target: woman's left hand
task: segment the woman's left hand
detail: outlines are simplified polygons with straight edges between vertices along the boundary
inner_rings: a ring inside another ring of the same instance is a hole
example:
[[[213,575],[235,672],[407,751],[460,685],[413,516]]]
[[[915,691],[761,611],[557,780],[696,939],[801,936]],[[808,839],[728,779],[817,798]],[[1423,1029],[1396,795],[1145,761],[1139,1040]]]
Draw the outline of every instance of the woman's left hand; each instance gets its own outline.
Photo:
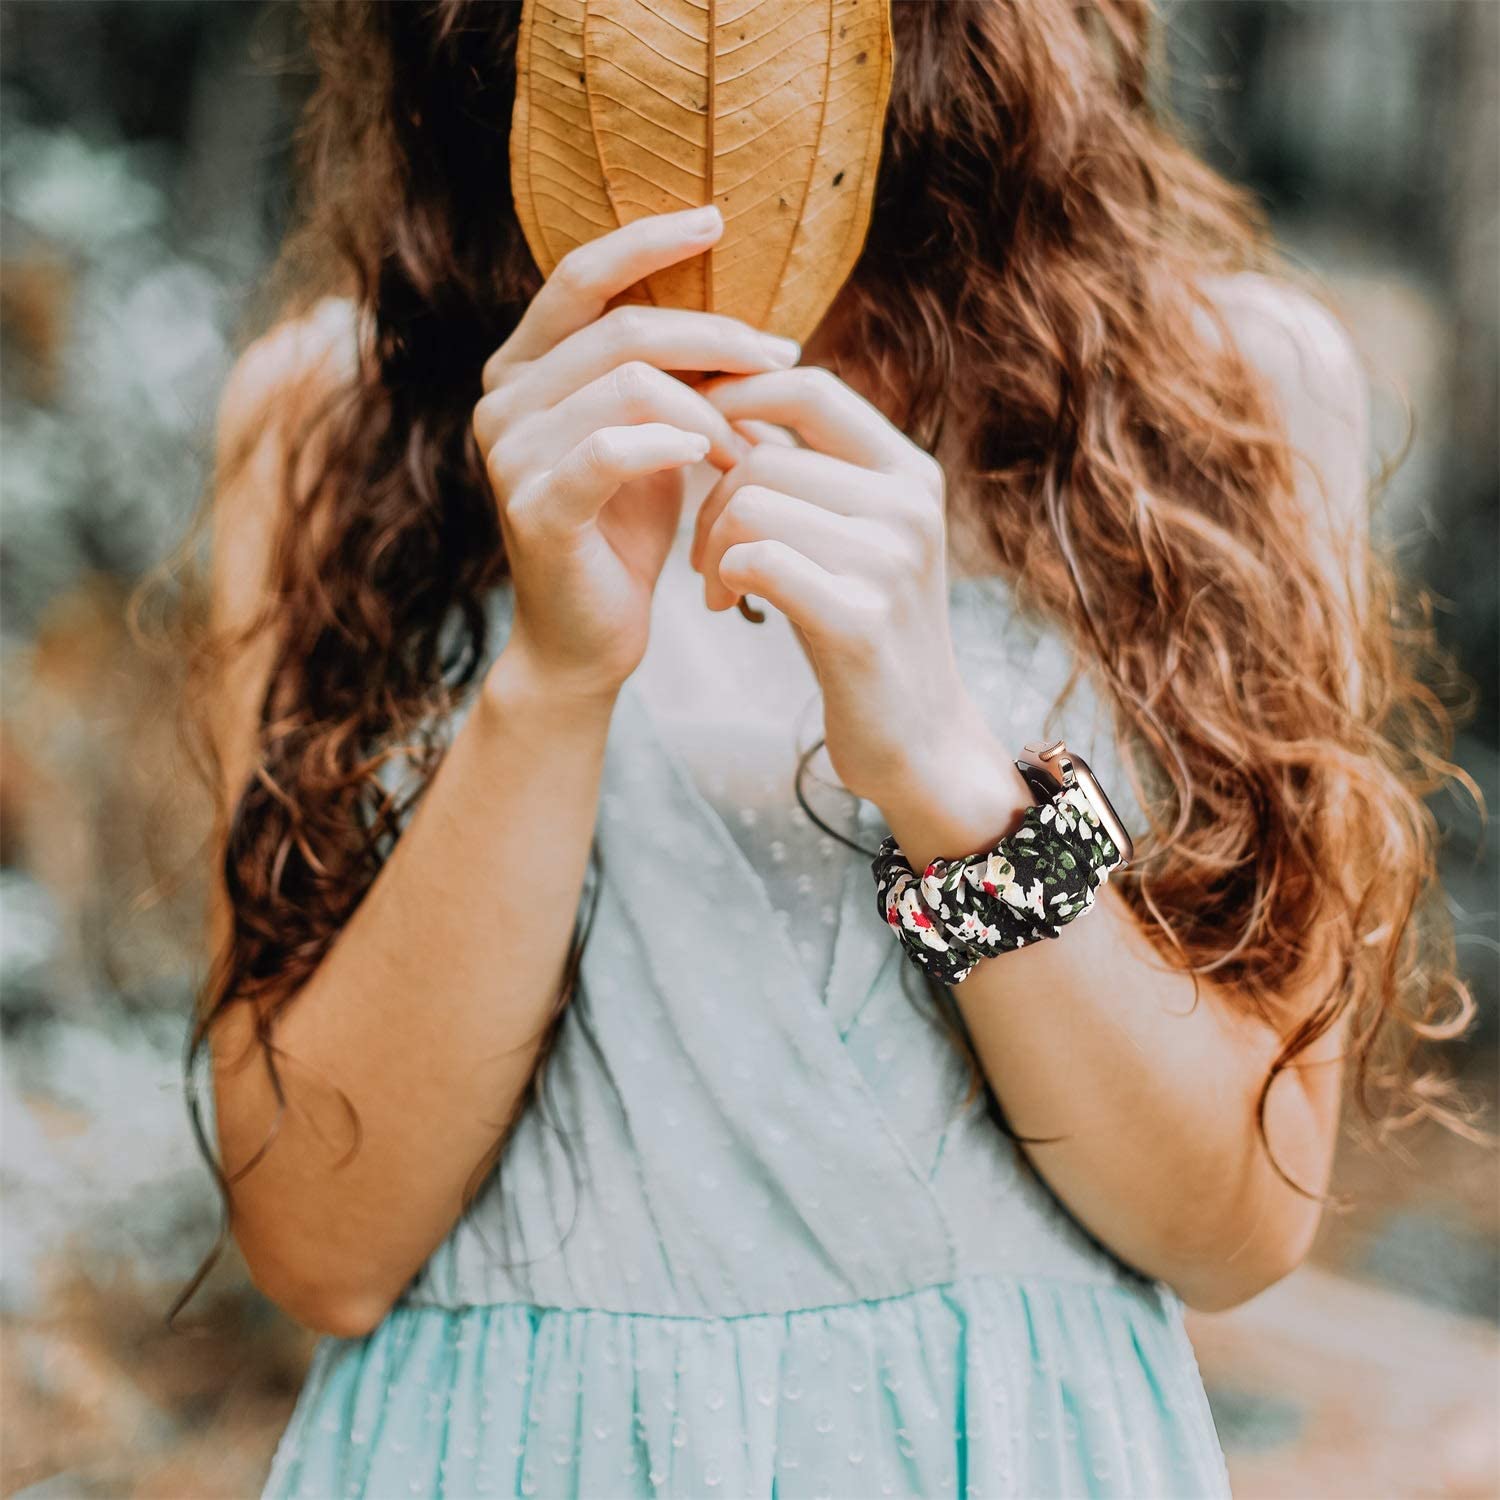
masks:
[[[780,609],[791,622],[822,686],[826,747],[831,763],[847,789],[884,807],[911,799],[915,787],[941,780],[964,736],[988,733],[958,671],[949,624],[944,476],[940,465],[834,374],[818,366],[711,380],[698,389],[733,423],[767,422],[791,430],[807,447],[763,441],[718,481],[699,511],[690,558],[705,580],[705,603],[714,610],[730,609],[741,594],[752,593]]]

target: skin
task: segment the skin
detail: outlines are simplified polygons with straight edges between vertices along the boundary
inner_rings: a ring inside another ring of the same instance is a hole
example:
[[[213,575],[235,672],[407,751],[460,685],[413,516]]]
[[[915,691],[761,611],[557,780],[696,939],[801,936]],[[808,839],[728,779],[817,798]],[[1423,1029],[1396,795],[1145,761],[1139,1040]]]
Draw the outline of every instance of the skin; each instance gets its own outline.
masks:
[[[798,352],[727,317],[611,304],[644,274],[703,251],[723,229],[712,210],[640,220],[570,254],[487,365],[473,423],[495,496],[517,599],[513,630],[402,838],[319,969],[278,1024],[293,1101],[274,1147],[236,1187],[235,1235],[258,1287],[304,1324],[349,1337],[372,1329],[459,1216],[462,1186],[524,1088],[561,978],[596,814],[605,740],[617,693],[645,654],[653,594],[679,522],[685,468],[704,458],[722,473],[700,509],[692,554],[712,611],[749,592],[786,615],[822,689],[828,755],[847,788],[877,803],[913,864],[978,849],[1013,827],[1028,799],[1008,752],[988,731],[959,676],[947,621],[944,474],[863,396],[822,368],[792,368]],[[1277,1041],[1269,1027],[1238,1019],[1229,995],[1167,971],[1108,885],[1089,916],[1056,941],[984,961],[956,991],[985,1070],[1017,1132],[1067,1138],[1028,1150],[1061,1199],[1098,1238],[1201,1309],[1231,1307],[1285,1274],[1306,1254],[1319,1213],[1272,1174],[1253,1131],[1252,1100]],[[256,604],[282,457],[268,436],[244,473],[217,498],[215,585],[219,623],[231,626]],[[1339,1066],[1333,1032],[1272,1090],[1267,1125],[1281,1161],[1310,1190],[1325,1187],[1335,1139]],[[232,1008],[214,1043],[220,1145],[231,1173],[261,1146],[276,1106],[262,1067],[247,1061],[248,1027]],[[327,354],[327,339],[282,330],[246,355],[221,408],[221,448],[238,445],[263,393]],[[227,791],[233,795],[252,765],[258,689],[270,657],[262,640],[227,675],[220,719]],[[356,1105],[364,1130],[358,1152],[334,1170],[352,1142],[335,1082]]]
[[[1105,884],[1091,914],[1055,940],[983,960],[954,991],[986,1076],[1018,1134],[1064,1137],[1027,1148],[1043,1177],[1080,1222],[1124,1260],[1170,1284],[1190,1307],[1210,1312],[1238,1305],[1288,1273],[1308,1254],[1322,1211],[1275,1173],[1255,1130],[1255,1098],[1282,1041],[1278,1028],[1248,1016],[1224,987],[1173,972],[1158,958],[1117,889]],[[958,674],[949,630],[942,472],[864,398],[823,368],[798,370],[712,382],[704,393],[731,420],[773,422],[794,432],[805,448],[760,445],[717,484],[699,514],[693,554],[710,610],[730,607],[740,592],[752,592],[789,616],[823,688],[828,755],[849,788],[877,803],[913,868],[980,850],[1015,830],[1032,799],[1014,764],[1014,750],[995,738]],[[1285,309],[1271,284],[1255,279],[1221,291],[1242,346],[1274,384],[1300,465],[1304,496],[1334,571],[1358,554],[1368,413],[1355,357],[1339,327],[1308,300]],[[1266,1132],[1283,1170],[1310,1192],[1326,1193],[1336,1143],[1344,1033],[1342,1020],[1277,1077],[1266,1102]],[[1330,977],[1331,953],[1276,1008],[1282,1026],[1308,1010]]]

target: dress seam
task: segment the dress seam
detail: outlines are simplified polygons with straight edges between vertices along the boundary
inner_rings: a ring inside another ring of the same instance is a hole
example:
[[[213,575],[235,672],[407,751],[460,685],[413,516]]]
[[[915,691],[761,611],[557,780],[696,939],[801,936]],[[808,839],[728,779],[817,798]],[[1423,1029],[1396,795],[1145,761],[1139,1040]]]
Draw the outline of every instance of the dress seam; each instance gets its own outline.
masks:
[[[1149,1293],[1170,1302],[1174,1294],[1166,1284],[1154,1279],[1108,1281],[1043,1273],[1020,1273],[975,1271],[883,1296],[855,1298],[842,1301],[789,1308],[737,1313],[670,1313],[658,1311],[540,1303],[520,1299],[452,1305],[411,1300],[394,1303],[391,1311],[430,1311],[450,1314],[505,1309],[532,1310],[542,1313],[578,1314],[695,1323],[714,1323],[785,1318],[865,1307],[874,1307],[977,1282],[990,1282],[1023,1289],[1030,1285],[1085,1288],[1100,1292]]]

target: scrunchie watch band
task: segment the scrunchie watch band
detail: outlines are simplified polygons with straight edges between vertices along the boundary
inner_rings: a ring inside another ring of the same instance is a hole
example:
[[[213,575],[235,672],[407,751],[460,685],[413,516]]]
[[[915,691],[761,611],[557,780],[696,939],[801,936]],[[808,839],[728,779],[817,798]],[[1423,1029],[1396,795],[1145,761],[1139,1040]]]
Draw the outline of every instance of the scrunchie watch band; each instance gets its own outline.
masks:
[[[1085,762],[1059,741],[1047,746],[1029,745],[1016,766],[1044,801],[1027,809],[1020,828],[992,848],[959,858],[934,860],[918,877],[891,835],[883,841],[872,865],[878,909],[916,965],[950,987],[966,977],[982,958],[1054,936],[1091,906],[1110,873],[1134,857],[1130,838]]]

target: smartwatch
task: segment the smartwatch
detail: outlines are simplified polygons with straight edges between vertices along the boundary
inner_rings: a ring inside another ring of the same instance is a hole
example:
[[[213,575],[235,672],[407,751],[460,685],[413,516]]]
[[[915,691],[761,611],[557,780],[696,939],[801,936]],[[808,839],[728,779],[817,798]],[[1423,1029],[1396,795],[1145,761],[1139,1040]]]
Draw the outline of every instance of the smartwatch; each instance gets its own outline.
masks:
[[[1068,750],[1063,739],[1048,743],[1027,743],[1014,764],[1039,802],[1050,802],[1063,791],[1076,787],[1086,799],[1121,856],[1116,868],[1127,866],[1134,857],[1133,843],[1120,818],[1086,761],[1075,752]]]

